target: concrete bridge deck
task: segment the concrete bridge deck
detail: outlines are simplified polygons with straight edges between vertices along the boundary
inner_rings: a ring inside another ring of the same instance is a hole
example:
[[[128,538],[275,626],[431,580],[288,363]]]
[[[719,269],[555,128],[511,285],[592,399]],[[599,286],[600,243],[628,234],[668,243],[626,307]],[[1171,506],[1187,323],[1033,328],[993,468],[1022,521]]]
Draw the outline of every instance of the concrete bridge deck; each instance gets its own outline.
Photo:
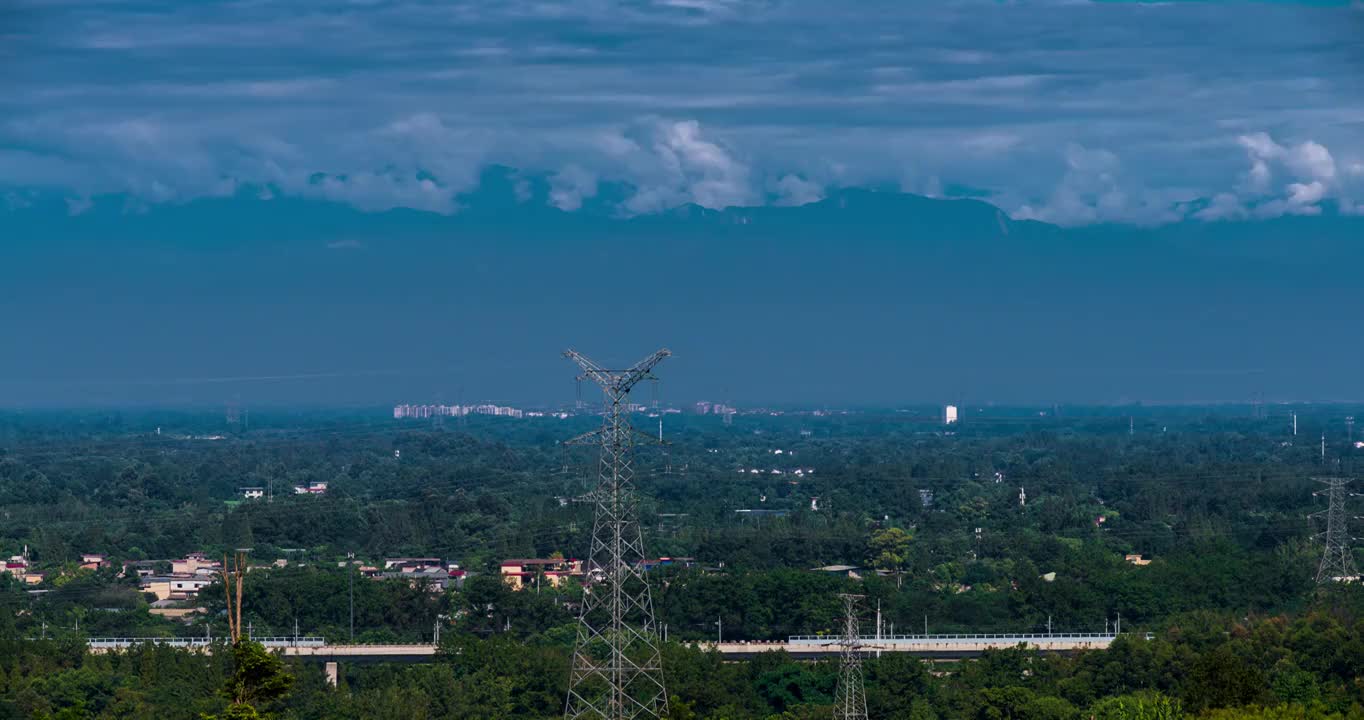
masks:
[[[1072,652],[1107,648],[1118,636],[1110,633],[1081,634],[1075,633],[1056,634],[1008,634],[864,636],[859,644],[863,653],[877,655],[888,652],[907,653],[924,658],[957,659],[978,656],[986,651],[1016,647],[1022,645],[1044,652]],[[811,658],[838,654],[842,649],[841,639],[835,636],[794,636],[785,641],[703,643],[701,647],[714,648],[727,657],[749,657],[764,652],[782,650],[797,658]]]
[[[888,652],[905,653],[931,659],[953,660],[978,656],[989,650],[1025,646],[1044,652],[1072,652],[1107,648],[1117,638],[1115,634],[1068,634],[929,635],[875,636],[863,637],[860,642],[861,651],[872,656]],[[304,658],[324,663],[326,681],[334,687],[338,682],[340,662],[431,662],[439,649],[435,644],[371,644],[353,645],[329,644],[321,637],[287,637],[283,638],[254,638],[268,648],[277,650],[284,656]],[[701,642],[692,646],[717,651],[732,661],[768,652],[783,651],[798,659],[812,659],[839,654],[843,649],[840,638],[831,636],[794,636],[785,641],[759,642]],[[89,638],[87,642],[91,653],[97,654],[123,650],[148,642],[203,652],[216,645],[211,638]]]
[[[267,648],[279,651],[281,655],[326,660],[345,659],[349,660],[370,659],[378,661],[419,661],[428,660],[436,655],[437,647],[432,644],[329,644],[322,637],[253,638]],[[222,638],[91,638],[86,641],[91,653],[100,654],[118,650],[123,650],[146,643],[196,650],[208,649],[222,642]]]
[[[921,657],[952,659],[978,656],[988,650],[1009,648],[1021,645],[1044,652],[1072,652],[1107,648],[1118,636],[1110,633],[1060,633],[1054,634],[907,635],[862,637],[861,652],[876,655],[887,652],[908,653]],[[325,639],[317,637],[255,638],[267,648],[279,650],[282,655],[328,661],[349,660],[416,662],[428,661],[436,655],[437,647],[431,644],[328,644]],[[735,658],[749,657],[765,652],[784,651],[797,658],[814,658],[841,653],[841,639],[835,636],[794,636],[784,641],[699,642],[692,645]],[[91,652],[98,653],[124,649],[147,642],[192,649],[204,649],[212,646],[214,641],[207,638],[90,638],[88,642]]]

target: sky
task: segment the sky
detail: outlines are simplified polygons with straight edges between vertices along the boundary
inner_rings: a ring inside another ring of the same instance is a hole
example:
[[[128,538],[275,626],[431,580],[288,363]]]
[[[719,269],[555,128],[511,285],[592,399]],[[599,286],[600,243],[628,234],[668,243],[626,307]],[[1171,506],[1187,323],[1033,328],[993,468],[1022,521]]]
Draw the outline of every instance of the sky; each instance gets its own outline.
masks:
[[[1364,344],[1350,331],[1364,217],[1364,4],[1357,2],[1135,2],[1068,0],[496,0],[79,0],[0,0],[0,333],[23,351],[0,354],[0,405],[245,402],[334,404],[471,400],[569,400],[572,374],[558,354],[567,345],[621,364],[666,344],[676,351],[674,397],[756,403],[881,404],[907,402],[1178,402],[1364,399],[1355,361]]]
[[[1364,7],[1357,3],[996,1],[992,0],[815,2],[810,0],[255,0],[172,2],[149,0],[8,0],[0,6],[0,182],[13,206],[35,188],[62,193],[74,214],[98,194],[125,193],[150,206],[261,188],[260,192],[326,198],[372,211],[398,207],[453,213],[490,163],[553,177],[549,204],[574,211],[608,182],[632,188],[616,205],[623,214],[647,214],[690,202],[707,207],[808,203],[839,187],[877,186],[924,194],[984,196],[1013,216],[1064,224],[1173,222],[1177,202],[1206,199],[1202,219],[1311,213],[1329,199],[1346,211],[1364,212]]]

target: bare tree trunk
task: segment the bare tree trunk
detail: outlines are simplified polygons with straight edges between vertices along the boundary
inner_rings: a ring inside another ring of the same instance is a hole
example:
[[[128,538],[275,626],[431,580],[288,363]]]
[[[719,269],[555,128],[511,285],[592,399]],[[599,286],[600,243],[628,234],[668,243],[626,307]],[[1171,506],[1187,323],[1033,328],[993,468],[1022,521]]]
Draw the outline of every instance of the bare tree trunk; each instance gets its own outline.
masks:
[[[234,644],[240,643],[241,637],[241,624],[242,600],[245,569],[245,557],[243,553],[238,553],[237,558],[237,576],[236,599],[236,606],[235,610],[236,614]]]
[[[227,616],[229,624],[229,636],[235,645],[237,637],[237,631],[233,611],[232,575],[229,570],[228,557],[224,554],[222,567],[220,573],[224,584]]]

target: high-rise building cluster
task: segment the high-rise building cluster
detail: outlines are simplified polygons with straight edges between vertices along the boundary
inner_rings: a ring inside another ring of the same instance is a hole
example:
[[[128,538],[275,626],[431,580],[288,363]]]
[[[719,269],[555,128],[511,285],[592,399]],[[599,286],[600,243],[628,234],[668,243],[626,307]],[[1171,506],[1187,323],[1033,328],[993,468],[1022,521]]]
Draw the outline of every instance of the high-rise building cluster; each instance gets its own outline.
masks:
[[[705,414],[724,415],[734,414],[738,412],[734,407],[719,403],[714,403],[707,401],[701,401],[694,404],[696,414],[707,415]]]
[[[427,419],[435,417],[459,417],[475,414],[520,418],[525,416],[524,411],[517,408],[487,404],[479,405],[398,405],[394,407],[393,415],[394,419]]]

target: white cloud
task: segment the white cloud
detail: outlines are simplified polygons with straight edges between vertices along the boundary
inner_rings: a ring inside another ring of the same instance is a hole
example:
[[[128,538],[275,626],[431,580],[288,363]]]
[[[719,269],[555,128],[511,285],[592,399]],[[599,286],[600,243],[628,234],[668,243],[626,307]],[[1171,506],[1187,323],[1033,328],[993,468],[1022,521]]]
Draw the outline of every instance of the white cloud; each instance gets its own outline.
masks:
[[[1273,141],[1266,132],[1258,132],[1239,136],[1237,140],[1251,154],[1252,158],[1267,159],[1281,156],[1284,151],[1283,147]]]
[[[1193,199],[1189,190],[1182,188],[1153,189],[1123,178],[1121,161],[1115,153],[1107,149],[1089,148],[1072,142],[1065,151],[1066,169],[1061,180],[1043,203],[1024,203],[1013,214],[1014,218],[1039,220],[1060,225],[1077,225],[1106,222],[1152,225],[1177,221],[1180,217],[1176,209],[1178,204]]]
[[[1264,192],[1269,189],[1272,178],[1272,174],[1266,161],[1258,158],[1252,161],[1252,167],[1247,173],[1247,187],[1256,192]]]
[[[1125,196],[1117,186],[1115,178],[1120,164],[1115,154],[1104,149],[1091,149],[1072,143],[1065,150],[1066,172],[1045,203],[1035,207],[1030,204],[1023,205],[1013,214],[1020,219],[1030,219],[1066,225],[1090,223],[1100,219],[1100,209],[1114,210],[1125,201]]]
[[[1289,204],[1293,206],[1302,206],[1315,205],[1325,197],[1326,187],[1321,181],[1314,181],[1306,184],[1298,183],[1292,183],[1287,186]]]
[[[551,176],[549,201],[553,206],[565,211],[573,211],[580,208],[584,200],[595,196],[598,189],[597,176],[575,164],[568,166]]]
[[[654,0],[658,5],[672,8],[710,13],[723,13],[731,11],[736,4],[738,0]]]
[[[786,206],[798,206],[820,201],[824,196],[824,189],[821,185],[794,174],[788,174],[781,177],[775,184],[776,204]]]
[[[920,167],[907,167],[903,168],[898,183],[898,188],[900,192],[919,195],[932,198],[941,198],[944,194],[943,182],[939,176]]]
[[[1328,183],[1335,179],[1336,167],[1332,155],[1323,145],[1310,140],[1291,146],[1284,146],[1274,141],[1266,132],[1238,136],[1238,142],[1246,149],[1252,165],[1250,175],[1252,187],[1262,190],[1267,187],[1272,176],[1270,168],[1271,163],[1279,163],[1297,178]]]
[[[1236,141],[1245,149],[1250,166],[1238,189],[1239,195],[1220,194],[1215,203],[1197,214],[1202,219],[1220,219],[1241,218],[1250,215],[1258,217],[1275,217],[1286,214],[1313,215],[1322,212],[1319,203],[1329,198],[1339,199],[1342,209],[1348,212],[1353,204],[1343,195],[1344,189],[1339,181],[1336,162],[1331,152],[1322,144],[1312,140],[1286,145],[1276,141],[1266,132],[1257,132],[1239,136]],[[1277,174],[1287,175],[1292,179],[1276,190],[1272,181]]]
[[[1206,221],[1243,219],[1248,216],[1248,212],[1238,195],[1223,192],[1214,196],[1209,205],[1195,213],[1195,218]]]
[[[1336,169],[1334,160],[1331,154],[1324,146],[1309,140],[1289,149],[1284,160],[1289,169],[1301,177],[1325,183],[1333,181],[1336,175]]]
[[[1016,134],[1000,132],[991,132],[973,136],[963,141],[963,146],[968,150],[975,153],[987,155],[995,155],[1005,153],[1015,148],[1021,142],[1021,138]]]
[[[363,210],[377,211],[400,207],[406,207],[446,214],[455,212],[453,192],[430,179],[387,173],[363,172],[344,175],[326,176],[314,179],[307,187],[303,194],[320,196],[329,200],[351,204]]]
[[[617,159],[626,163],[637,192],[625,202],[625,208],[632,213],[650,213],[687,203],[715,209],[731,206],[756,204],[758,198],[751,183],[749,167],[738,160],[722,145],[703,136],[700,124],[694,120],[667,120],[655,119],[630,130],[643,136],[639,141],[621,136],[604,144]]]
[[[310,172],[298,165],[260,167],[252,162],[242,168],[255,182],[270,181],[288,192],[348,203],[365,210],[376,211],[405,207],[447,214],[457,211],[456,195],[476,187],[489,143],[489,135],[481,130],[460,127],[449,123],[438,114],[423,112],[400,117],[371,130],[361,130],[339,144],[338,168],[328,172]],[[524,193],[527,187],[514,186],[515,192]]]

